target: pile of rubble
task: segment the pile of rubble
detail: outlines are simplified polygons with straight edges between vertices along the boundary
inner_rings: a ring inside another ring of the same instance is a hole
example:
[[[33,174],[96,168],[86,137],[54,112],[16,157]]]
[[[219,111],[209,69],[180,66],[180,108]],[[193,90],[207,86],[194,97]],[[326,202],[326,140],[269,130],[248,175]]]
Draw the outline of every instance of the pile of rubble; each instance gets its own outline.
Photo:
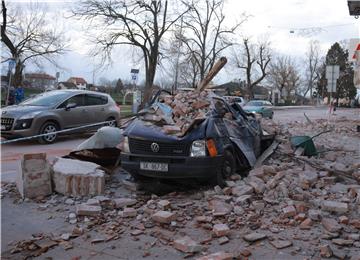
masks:
[[[198,191],[173,192],[163,196],[151,195],[140,193],[138,184],[125,181],[120,183],[111,178],[105,187],[104,196],[85,196],[68,198],[56,195],[49,200],[41,198],[37,201],[47,205],[46,210],[50,210],[53,206],[59,214],[64,212],[66,221],[73,227],[71,232],[48,236],[44,235],[14,244],[12,253],[16,254],[22,251],[29,251],[34,255],[38,255],[50,248],[58,245],[67,250],[72,248],[72,240],[80,236],[92,243],[104,243],[125,237],[140,242],[144,236],[153,239],[141,247],[143,257],[152,257],[152,247],[172,247],[186,257],[192,256],[198,260],[213,259],[245,259],[267,245],[275,250],[287,250],[293,255],[301,255],[306,258],[318,257],[359,260],[360,244],[360,213],[359,156],[358,152],[359,136],[353,127],[360,122],[342,119],[334,122],[315,120],[310,124],[294,122],[280,126],[271,120],[262,122],[267,131],[277,133],[278,148],[261,166],[250,171],[246,178],[234,174],[227,182],[227,187],[222,188],[218,186]],[[320,154],[311,158],[295,153],[289,138],[294,135],[311,135],[327,129],[333,130],[314,139]],[[130,192],[125,196],[118,193],[119,187],[126,187]],[[13,187],[9,185],[2,190],[8,190],[8,194],[13,194]],[[179,100],[175,96],[169,104]]]
[[[200,92],[196,91],[180,91],[175,95],[165,95],[163,94],[159,96],[159,100],[148,109],[144,115],[140,116],[140,119],[157,125],[162,127],[161,129],[165,134],[184,135],[192,124],[198,120],[204,120],[206,115],[209,111],[210,103],[210,95],[208,91],[204,91]]]

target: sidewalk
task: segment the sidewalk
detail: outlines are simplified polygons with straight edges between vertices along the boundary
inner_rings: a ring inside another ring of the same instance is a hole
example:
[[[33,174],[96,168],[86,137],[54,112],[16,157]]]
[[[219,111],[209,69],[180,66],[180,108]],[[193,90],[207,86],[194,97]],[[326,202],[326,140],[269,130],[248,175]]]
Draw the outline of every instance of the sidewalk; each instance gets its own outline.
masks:
[[[309,109],[322,108],[327,106],[322,105],[318,106],[314,105],[309,106],[311,105],[306,105],[301,106],[273,106],[273,110],[279,110],[296,109]]]

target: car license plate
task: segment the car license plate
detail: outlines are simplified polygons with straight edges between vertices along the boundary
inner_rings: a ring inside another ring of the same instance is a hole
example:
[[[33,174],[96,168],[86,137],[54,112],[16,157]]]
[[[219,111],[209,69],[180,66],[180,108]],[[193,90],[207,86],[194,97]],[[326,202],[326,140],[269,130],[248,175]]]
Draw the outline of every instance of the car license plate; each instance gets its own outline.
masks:
[[[1,125],[1,130],[6,130],[6,126],[5,125]]]
[[[167,172],[168,170],[168,164],[164,163],[160,163],[146,162],[140,162],[140,169],[143,170],[154,171]]]

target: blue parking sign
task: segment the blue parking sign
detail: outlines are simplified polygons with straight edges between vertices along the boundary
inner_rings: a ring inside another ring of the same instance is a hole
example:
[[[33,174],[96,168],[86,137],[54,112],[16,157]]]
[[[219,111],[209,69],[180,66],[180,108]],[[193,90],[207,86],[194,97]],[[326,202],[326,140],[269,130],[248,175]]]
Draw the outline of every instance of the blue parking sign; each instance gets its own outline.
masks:
[[[16,63],[15,59],[10,59],[9,62],[8,67],[9,71],[13,70],[15,68],[16,64]]]

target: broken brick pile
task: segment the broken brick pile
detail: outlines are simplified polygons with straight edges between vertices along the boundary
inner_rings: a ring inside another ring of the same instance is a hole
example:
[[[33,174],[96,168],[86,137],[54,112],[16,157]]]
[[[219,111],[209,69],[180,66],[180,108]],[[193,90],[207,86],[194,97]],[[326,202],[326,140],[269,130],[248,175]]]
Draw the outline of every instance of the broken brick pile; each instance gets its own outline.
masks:
[[[263,247],[269,247],[275,250],[284,250],[302,258],[318,258],[359,259],[360,243],[360,202],[359,161],[358,152],[354,152],[359,142],[358,133],[352,128],[360,123],[341,119],[343,123],[338,125],[320,120],[309,124],[292,122],[288,124],[278,125],[269,120],[269,131],[277,132],[280,144],[277,150],[265,161],[264,165],[250,171],[247,176],[233,175],[227,182],[227,187],[222,188],[218,186],[198,191],[174,192],[161,196],[144,194],[138,191],[138,184],[125,181],[121,183],[112,182],[106,186],[105,196],[97,196],[90,198],[68,198],[58,196],[54,203],[54,197],[49,200],[42,198],[42,202],[51,207],[57,205],[67,205],[66,220],[73,228],[72,232],[54,235],[51,240],[62,246],[71,248],[71,240],[76,237],[87,236],[88,231],[96,231],[98,235],[88,238],[93,243],[107,242],[124,237],[141,242],[143,237],[153,238],[152,242],[146,243],[142,248],[144,257],[151,257],[153,247],[162,247],[171,248],[186,257],[193,256],[197,259],[243,259],[250,256]],[[300,155],[296,155],[290,145],[289,137],[295,135],[310,135],[331,127],[333,131],[320,136],[314,140],[319,150],[323,148],[325,152],[310,158]],[[131,191],[127,196],[114,195],[119,186],[125,187]],[[23,241],[14,245],[14,252],[19,252],[25,246],[29,251],[29,245]],[[31,247],[37,255],[40,241],[48,241],[49,237],[44,237]],[[44,243],[47,248],[55,245]]]
[[[175,95],[159,95],[159,102],[171,113],[168,113],[155,104],[149,109],[145,115],[139,116],[143,121],[147,121],[162,127],[162,130],[165,134],[184,135],[195,120],[205,119],[205,115],[209,112],[210,100],[209,91],[204,91],[200,92],[194,91],[180,91]]]

